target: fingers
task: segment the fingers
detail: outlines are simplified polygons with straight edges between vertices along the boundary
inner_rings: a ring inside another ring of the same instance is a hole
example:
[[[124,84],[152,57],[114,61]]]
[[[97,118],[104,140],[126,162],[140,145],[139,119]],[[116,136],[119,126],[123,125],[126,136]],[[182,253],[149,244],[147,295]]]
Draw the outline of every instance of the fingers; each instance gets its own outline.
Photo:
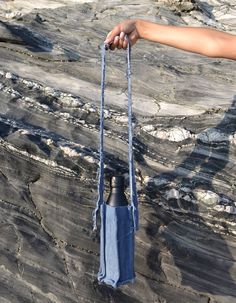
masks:
[[[127,41],[125,40],[126,34],[125,36],[125,32],[121,31],[120,25],[117,25],[113,30],[109,32],[104,42],[104,43],[107,47],[107,50],[109,47],[112,51],[113,50],[116,48],[120,49],[125,48],[127,48]]]
[[[118,47],[119,43],[119,36],[115,36],[115,37],[112,43],[111,42],[109,46],[110,50],[114,50]]]
[[[120,39],[123,40],[124,40],[125,36],[125,33],[122,31],[120,34]]]
[[[128,40],[127,37],[124,32],[121,32],[119,36],[115,36],[114,40],[113,41],[109,46],[109,47],[111,50],[115,50],[116,48],[121,49],[127,49],[128,44]]]
[[[128,40],[126,35],[125,38],[123,42],[123,49],[125,49],[126,50],[128,46]]]
[[[114,40],[116,36],[120,35],[121,31],[119,26],[120,25],[116,26],[113,30],[109,32],[104,42],[104,44],[109,44],[113,43]]]
[[[117,47],[118,49],[122,49],[123,47],[124,40],[125,36],[125,33],[123,32],[121,32],[119,37],[119,41]]]

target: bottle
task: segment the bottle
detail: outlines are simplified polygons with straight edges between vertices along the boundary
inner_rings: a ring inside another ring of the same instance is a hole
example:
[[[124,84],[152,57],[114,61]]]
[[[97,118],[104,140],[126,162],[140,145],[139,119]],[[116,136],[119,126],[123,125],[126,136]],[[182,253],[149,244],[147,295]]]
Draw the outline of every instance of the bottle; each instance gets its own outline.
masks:
[[[116,207],[117,206],[126,206],[128,205],[128,201],[124,192],[124,177],[122,176],[112,176],[110,180],[110,193],[107,200],[106,204],[107,204],[110,206]]]

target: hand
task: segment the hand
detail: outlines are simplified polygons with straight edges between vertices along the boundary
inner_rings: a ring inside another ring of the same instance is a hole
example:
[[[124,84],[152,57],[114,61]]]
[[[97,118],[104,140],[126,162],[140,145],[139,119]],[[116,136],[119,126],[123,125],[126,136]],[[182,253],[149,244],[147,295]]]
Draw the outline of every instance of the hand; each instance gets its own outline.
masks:
[[[114,27],[112,31],[108,33],[108,34],[105,41],[104,42],[105,45],[109,45],[109,49],[114,50],[115,48],[122,49],[126,49],[128,45],[128,40],[126,36],[127,35],[129,39],[131,46],[133,46],[137,41],[140,37],[137,27],[137,20],[127,20],[123,22]]]

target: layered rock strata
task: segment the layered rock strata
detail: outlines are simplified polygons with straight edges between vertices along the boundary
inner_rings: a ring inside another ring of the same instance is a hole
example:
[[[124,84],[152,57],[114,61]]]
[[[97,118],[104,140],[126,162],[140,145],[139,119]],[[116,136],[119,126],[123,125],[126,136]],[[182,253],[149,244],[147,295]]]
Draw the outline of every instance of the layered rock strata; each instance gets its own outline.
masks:
[[[116,24],[126,18],[142,18],[166,24],[205,26],[236,33],[236,2],[219,0],[203,1],[118,1],[38,1],[33,6],[31,1],[14,1],[1,2],[0,25],[0,180],[0,303],[63,303],[102,302],[231,303],[236,302],[236,239],[236,178],[236,123],[235,62],[230,60],[212,59],[143,41],[134,46],[132,53],[133,98],[135,119],[135,133],[134,144],[136,172],[140,205],[140,229],[136,236],[136,283],[115,289],[97,283],[96,276],[99,265],[99,236],[92,232],[91,214],[97,198],[97,187],[100,79],[100,46],[108,31]],[[105,118],[106,170],[106,196],[108,192],[108,176],[117,171],[127,176],[127,86],[125,76],[125,54],[122,50],[107,54],[107,77]]]

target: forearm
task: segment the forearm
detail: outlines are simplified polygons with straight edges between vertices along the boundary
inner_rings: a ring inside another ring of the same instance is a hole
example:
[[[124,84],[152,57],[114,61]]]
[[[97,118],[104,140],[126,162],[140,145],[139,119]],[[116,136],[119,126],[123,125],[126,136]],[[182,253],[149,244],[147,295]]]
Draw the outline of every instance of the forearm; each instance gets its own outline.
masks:
[[[136,21],[136,25],[140,38],[159,43],[187,51],[197,53],[211,57],[222,57],[236,60],[236,47],[235,36],[219,31],[213,29],[192,27],[171,26],[167,25],[162,25],[138,19]],[[226,49],[225,45],[229,46],[230,42],[227,40],[232,40],[232,37],[234,37],[234,43],[232,43],[232,47],[228,47],[228,49]]]

